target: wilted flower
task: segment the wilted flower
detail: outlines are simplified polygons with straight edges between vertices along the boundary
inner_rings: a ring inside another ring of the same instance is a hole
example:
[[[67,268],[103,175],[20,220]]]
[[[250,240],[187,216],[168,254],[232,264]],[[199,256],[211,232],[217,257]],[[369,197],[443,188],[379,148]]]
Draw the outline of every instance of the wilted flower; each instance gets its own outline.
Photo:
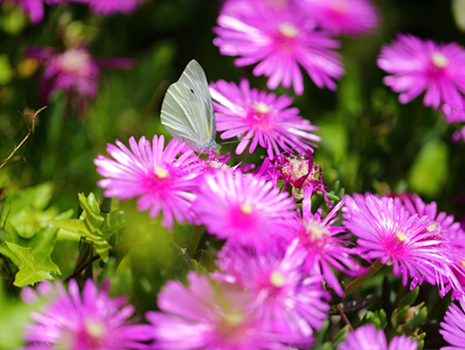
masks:
[[[443,322],[440,323],[440,328],[439,332],[443,337],[445,341],[451,345],[451,346],[442,347],[441,350],[456,350],[463,349],[465,342],[465,301],[463,298],[459,300],[461,308],[454,304],[451,304],[444,318]]]
[[[224,283],[214,284],[205,276],[190,272],[187,276],[190,285],[186,288],[180,281],[169,281],[158,295],[158,305],[161,312],[148,312],[145,317],[152,323],[152,337],[156,340],[151,347],[155,349],[208,349],[231,350],[260,349],[290,349],[280,343],[277,335],[271,333],[265,329],[253,306],[253,299],[251,294],[236,286]]]
[[[95,349],[140,349],[145,347],[140,341],[146,341],[150,339],[148,325],[139,325],[131,324],[127,319],[131,317],[134,311],[133,306],[127,305],[125,297],[111,298],[108,295],[110,285],[108,280],[99,291],[92,280],[88,279],[85,284],[81,298],[77,283],[73,279],[69,283],[67,293],[60,283],[56,284],[57,292],[50,294],[50,300],[40,313],[33,312],[32,316],[34,323],[26,325],[24,339],[36,348],[47,349],[61,348],[74,350]]]
[[[450,248],[443,245],[443,241],[437,236],[440,230],[430,227],[430,219],[425,216],[411,215],[403,206],[398,198],[379,197],[368,193],[366,195],[354,194],[353,197],[346,196],[346,204],[343,209],[343,215],[346,220],[344,224],[357,238],[357,243],[364,257],[370,259],[380,259],[381,263],[393,265],[393,272],[395,276],[402,274],[402,282],[405,286],[409,276],[414,279],[412,286],[422,282],[425,276],[428,281],[436,280],[438,274],[443,272],[442,266],[447,264]]]
[[[170,229],[174,226],[174,219],[181,223],[185,221],[192,222],[194,215],[192,208],[192,203],[197,195],[197,175],[196,169],[198,158],[190,149],[178,157],[176,156],[184,149],[184,145],[172,139],[164,149],[164,137],[155,135],[152,144],[143,137],[137,143],[133,136],[129,139],[130,149],[116,139],[116,146],[108,143],[107,151],[115,160],[100,155],[93,161],[97,166],[97,172],[105,178],[99,181],[98,185],[105,189],[104,195],[108,197],[115,197],[122,200],[138,197],[137,206],[140,211],[149,210],[149,217],[155,218],[163,211],[162,225]]]
[[[356,349],[361,350],[375,350],[373,349],[382,350],[416,350],[418,346],[418,342],[411,339],[405,336],[394,336],[388,346],[385,334],[383,330],[376,330],[376,327],[372,323],[358,328],[353,332],[347,332],[346,340],[338,345],[338,350],[352,350]]]
[[[294,201],[285,193],[281,193],[279,188],[275,187],[271,182],[260,180],[249,174],[217,172],[216,174],[205,174],[204,184],[200,191],[200,195],[194,205],[199,217],[206,226],[208,232],[222,239],[227,239],[228,243],[234,245],[243,245],[261,250],[263,248],[273,243],[273,239],[284,235],[295,206]]]
[[[326,301],[330,294],[323,290],[320,275],[308,274],[308,270],[302,268],[307,254],[299,244],[299,240],[295,239],[284,252],[277,249],[271,249],[262,253],[255,253],[248,249],[231,247],[227,243],[218,255],[218,264],[220,271],[215,274],[215,278],[244,288],[255,296],[255,305],[258,317],[263,321],[263,327],[273,333],[280,334],[283,342],[307,348],[311,343],[314,329],[321,329],[323,321],[328,318],[329,305]]]
[[[339,54],[332,50],[340,46],[338,41],[329,37],[327,33],[317,32],[315,27],[302,13],[292,11],[289,6],[270,6],[267,1],[253,1],[248,4],[240,6],[234,11],[227,6],[225,11],[221,13],[218,19],[218,26],[214,30],[218,37],[214,39],[214,44],[219,47],[222,54],[230,56],[241,56],[234,61],[237,66],[245,66],[258,63],[252,72],[256,76],[264,75],[269,77],[267,87],[273,90],[280,84],[287,89],[292,85],[296,94],[301,95],[303,91],[303,80],[299,65],[303,67],[315,84],[320,88],[327,87],[332,90],[336,89],[335,79],[340,79],[344,73]]]
[[[236,149],[236,154],[241,154],[250,143],[249,153],[253,153],[258,144],[265,149],[270,157],[280,153],[280,148],[286,151],[293,150],[303,152],[322,139],[311,133],[319,128],[298,115],[299,111],[297,108],[289,108],[293,100],[285,95],[278,97],[274,94],[270,94],[256,89],[251,89],[248,81],[243,79],[239,85],[221,80],[211,85],[210,89],[216,112],[218,131],[225,131],[220,138],[225,139],[237,136],[241,140]]]
[[[297,2],[305,10],[309,17],[313,18],[317,22],[318,26],[334,34],[340,34],[354,36],[368,33],[372,33],[377,26],[379,21],[379,16],[376,8],[370,0],[301,0]]]
[[[337,220],[336,216],[338,212],[344,204],[345,197],[331,210],[325,218],[322,218],[322,208],[318,209],[314,215],[311,211],[311,203],[304,203],[302,216],[297,219],[291,232],[293,236],[298,237],[300,246],[307,252],[304,265],[306,271],[312,271],[322,276],[324,280],[339,296],[345,295],[334,273],[333,269],[339,270],[352,277],[358,276],[362,274],[366,271],[353,256],[359,253],[358,249],[354,248],[352,243],[337,236],[346,231],[343,226],[332,226]]]
[[[465,89],[465,50],[456,43],[438,44],[429,39],[423,40],[409,34],[399,34],[396,40],[390,45],[383,46],[377,62],[379,67],[392,75],[384,78],[384,83],[396,92],[400,92],[399,99],[400,103],[407,103],[426,91],[423,101],[424,105],[437,108],[444,104],[450,109],[464,110],[463,96]]]
[[[132,67],[132,60],[125,58],[115,58],[105,59],[103,62],[95,60],[85,47],[73,48],[69,48],[63,52],[59,52],[50,47],[46,47],[32,46],[25,53],[26,56],[36,58],[45,68],[42,80],[41,94],[44,101],[48,101],[53,93],[58,90],[63,90],[71,97],[76,96],[78,105],[83,106],[85,101],[96,96],[98,87],[98,80],[100,68],[117,68],[126,69]]]

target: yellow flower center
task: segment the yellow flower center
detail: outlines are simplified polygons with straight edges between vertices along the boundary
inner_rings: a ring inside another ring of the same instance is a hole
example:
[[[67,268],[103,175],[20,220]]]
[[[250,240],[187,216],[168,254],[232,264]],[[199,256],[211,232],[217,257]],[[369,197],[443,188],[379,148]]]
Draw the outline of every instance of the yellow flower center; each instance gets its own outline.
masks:
[[[262,102],[258,102],[254,104],[254,107],[255,111],[261,114],[265,114],[269,112],[270,112],[271,108],[266,104]]]
[[[281,273],[277,271],[273,271],[270,276],[270,281],[273,286],[278,287],[282,287],[285,283],[285,276]]]
[[[247,203],[243,203],[240,207],[241,211],[245,214],[247,214],[247,215],[252,213],[253,209],[252,205],[251,205]]]
[[[407,240],[407,236],[403,233],[399,231],[397,231],[396,234],[397,239],[401,242],[405,242]]]
[[[86,320],[85,323],[85,329],[87,334],[91,337],[95,339],[101,339],[106,333],[106,329],[105,325],[100,322],[97,322],[93,320]]]
[[[161,179],[168,177],[169,173],[168,170],[160,167],[155,167],[154,170],[156,176]]]
[[[283,23],[279,25],[279,31],[284,37],[288,38],[292,38],[298,35],[299,34],[299,30],[293,25],[289,23]]]
[[[434,65],[439,68],[444,68],[448,65],[449,61],[447,57],[446,57],[442,54],[438,52],[434,52],[431,56],[431,59]]]
[[[66,71],[72,73],[77,73],[75,74],[83,73],[86,69],[88,65],[91,60],[89,54],[84,51],[76,49],[70,49],[59,56],[59,63],[61,68]]]

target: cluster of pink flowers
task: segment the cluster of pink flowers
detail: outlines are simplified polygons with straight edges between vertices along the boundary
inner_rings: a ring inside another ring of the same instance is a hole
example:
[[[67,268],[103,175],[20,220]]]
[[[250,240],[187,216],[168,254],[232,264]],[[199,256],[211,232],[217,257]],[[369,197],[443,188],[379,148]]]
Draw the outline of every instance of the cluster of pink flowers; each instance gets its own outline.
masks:
[[[45,13],[44,4],[55,6],[71,3],[79,3],[88,5],[91,12],[103,15],[108,15],[119,12],[127,14],[133,12],[138,7],[142,0],[7,0],[9,1],[18,3],[24,12],[28,14],[31,20],[32,24],[36,25],[43,21]]]
[[[378,66],[391,75],[384,78],[384,83],[395,92],[400,92],[399,101],[405,104],[425,92],[423,102],[425,106],[432,107],[441,111],[444,115],[446,122],[450,123],[465,122],[465,49],[456,43],[443,43],[439,44],[429,39],[423,40],[410,34],[399,34],[392,44],[385,45],[381,51],[378,60]],[[452,141],[456,142],[460,139],[465,140],[463,131],[454,133]]]
[[[226,0],[218,18],[218,25],[214,30],[217,36],[213,41],[223,55],[240,56],[234,63],[238,66],[256,65],[252,73],[257,76],[264,75],[268,77],[268,88],[274,89],[281,85],[286,88],[293,86],[295,93],[299,95],[303,94],[303,79],[300,67],[304,69],[316,85],[320,88],[326,87],[332,90],[337,89],[334,80],[340,79],[344,73],[339,54],[333,50],[340,46],[339,41],[331,37],[338,34],[357,35],[371,32],[377,27],[379,17],[376,8],[368,0]]]

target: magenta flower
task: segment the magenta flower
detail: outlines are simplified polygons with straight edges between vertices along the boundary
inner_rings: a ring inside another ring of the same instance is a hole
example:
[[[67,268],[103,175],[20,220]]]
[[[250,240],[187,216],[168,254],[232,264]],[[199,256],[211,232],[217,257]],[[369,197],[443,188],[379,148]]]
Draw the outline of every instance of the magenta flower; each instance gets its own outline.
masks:
[[[132,68],[133,60],[128,58],[109,58],[101,60],[95,60],[85,47],[73,48],[69,48],[63,52],[59,52],[50,47],[44,47],[34,46],[25,51],[25,55],[31,57],[36,58],[45,68],[42,80],[41,92],[43,101],[47,102],[53,93],[59,90],[63,90],[71,97],[76,97],[78,106],[83,107],[86,101],[95,97],[97,93],[99,72],[101,68],[128,69]]]
[[[100,14],[104,15],[108,15],[113,14],[119,12],[126,14],[128,14],[136,10],[142,0],[86,0],[88,3],[91,11]]]
[[[443,322],[440,323],[440,328],[439,332],[443,337],[445,341],[451,345],[451,346],[442,347],[441,350],[456,350],[463,349],[465,341],[465,314],[463,310],[465,310],[465,301],[463,298],[459,300],[461,308],[454,304],[451,304],[444,318]]]
[[[244,245],[261,250],[267,246],[275,239],[284,236],[289,224],[289,220],[292,216],[295,205],[292,199],[288,197],[287,193],[281,193],[279,188],[275,187],[271,182],[260,180],[249,174],[217,172],[216,174],[205,174],[204,184],[200,191],[200,195],[194,205],[196,210],[206,226],[208,232],[215,235],[221,239],[227,239],[228,243],[234,245]]]
[[[99,291],[91,279],[88,279],[85,284],[81,298],[78,285],[74,280],[69,281],[68,294],[60,283],[56,284],[57,292],[50,294],[50,302],[44,307],[40,313],[31,313],[34,323],[26,325],[24,339],[36,348],[47,349],[64,348],[74,350],[97,349],[140,349],[145,347],[140,341],[146,341],[150,339],[149,330],[149,325],[136,325],[126,320],[134,313],[134,307],[126,305],[125,297],[111,298],[108,295],[110,285],[108,280]]]
[[[187,276],[190,285],[186,288],[180,281],[169,281],[158,295],[158,305],[161,312],[147,312],[146,317],[152,325],[152,337],[156,340],[152,345],[152,349],[208,349],[231,350],[262,349],[291,349],[279,343],[278,336],[267,331],[258,317],[252,303],[252,295],[246,291],[229,284],[223,283],[212,285],[207,276],[197,274],[190,272]]]
[[[172,139],[164,149],[164,137],[155,135],[152,144],[143,137],[137,142],[132,136],[129,140],[130,149],[116,139],[116,146],[108,143],[107,151],[114,159],[110,159],[100,155],[93,161],[97,166],[97,172],[106,179],[98,181],[98,185],[105,189],[104,195],[108,197],[115,197],[122,200],[138,197],[137,206],[140,211],[149,210],[149,217],[155,218],[163,211],[162,226],[172,229],[175,219],[182,224],[186,220],[191,223],[194,219],[192,208],[192,202],[197,198],[197,173],[195,169],[197,165],[198,157],[190,150],[185,151],[181,156],[176,156],[184,149],[184,145]]]
[[[299,12],[293,12],[290,7],[271,6],[261,1],[255,1],[238,7],[234,11],[229,9],[233,6],[226,6],[225,11],[221,13],[218,19],[218,27],[214,28],[214,32],[219,36],[213,41],[223,55],[232,56],[241,56],[234,61],[237,66],[246,66],[258,63],[252,72],[256,76],[264,75],[269,77],[267,86],[271,89],[277,88],[279,84],[286,88],[293,86],[295,93],[299,95],[303,94],[303,79],[299,65],[303,67],[315,84],[320,88],[327,87],[332,90],[336,89],[335,79],[340,79],[344,73],[339,54],[332,50],[340,46],[338,41],[321,32],[317,32],[312,24]]]
[[[376,327],[372,323],[358,328],[353,332],[347,332],[346,340],[338,345],[338,350],[352,350],[356,349],[361,350],[371,350],[375,349],[380,350],[416,350],[419,343],[405,336],[397,336],[393,337],[388,346],[385,334],[383,330],[376,330]]]
[[[456,143],[460,141],[465,142],[465,126],[464,126],[458,131],[456,131],[453,133],[451,138],[454,143]]]
[[[313,329],[321,329],[324,320],[328,319],[329,304],[325,301],[330,298],[329,293],[323,290],[321,277],[317,275],[308,275],[308,271],[302,268],[305,260],[306,252],[299,246],[299,242],[296,238],[284,252],[279,252],[275,249],[259,254],[246,249],[230,247],[227,243],[219,254],[218,265],[221,271],[214,274],[216,279],[223,280],[246,289],[254,295],[258,318],[263,321],[263,327],[275,334],[280,334],[283,342],[306,348],[312,343]]]
[[[346,204],[343,209],[343,215],[346,220],[344,223],[345,227],[358,237],[357,242],[363,257],[370,259],[380,259],[382,264],[392,264],[394,276],[402,274],[402,282],[405,286],[409,275],[413,280],[412,287],[417,284],[421,284],[425,276],[428,281],[435,280],[437,275],[443,272],[442,266],[449,262],[448,257],[450,249],[443,245],[443,241],[438,237],[439,230],[431,228],[429,218],[425,216],[420,218],[417,214],[411,215],[403,206],[398,198],[383,198],[367,193],[366,195],[354,194],[353,197],[346,196]]]
[[[399,34],[396,40],[390,45],[383,46],[377,62],[379,67],[391,75],[384,78],[384,83],[396,92],[400,92],[399,99],[400,103],[407,103],[426,91],[423,101],[424,105],[437,108],[444,104],[450,109],[464,110],[463,95],[465,91],[465,50],[456,43],[438,44],[429,39],[423,40],[409,34]]]
[[[370,0],[300,0],[299,3],[309,16],[313,18],[321,28],[337,35],[340,34],[354,36],[370,33],[377,27],[379,20],[378,12],[376,8]]]
[[[353,256],[359,254],[358,249],[354,248],[352,243],[337,236],[346,231],[343,226],[332,226],[337,220],[336,214],[344,204],[345,199],[342,199],[328,214],[325,218],[322,218],[322,211],[320,207],[314,215],[311,211],[311,202],[304,203],[302,217],[297,219],[292,231],[293,236],[298,237],[300,246],[307,252],[304,265],[306,271],[312,271],[322,276],[325,281],[339,296],[343,296],[344,292],[341,287],[339,281],[332,270],[337,269],[350,276],[355,277],[367,272]]]
[[[210,89],[216,113],[218,131],[226,131],[220,135],[222,139],[237,137],[241,140],[236,149],[236,154],[241,154],[250,143],[249,152],[252,154],[258,144],[266,150],[269,156],[281,153],[280,149],[287,150],[294,150],[302,152],[307,149],[311,149],[321,138],[311,133],[317,130],[318,126],[314,126],[307,120],[298,115],[299,111],[297,108],[289,108],[293,100],[285,95],[277,98],[275,94],[271,94],[255,89],[251,89],[248,81],[243,79],[239,85],[221,80],[211,85]]]
[[[411,214],[418,214],[418,216],[426,216],[430,219],[430,223],[426,230],[431,231],[437,231],[434,238],[441,241],[441,246],[449,248],[443,260],[448,263],[442,266],[442,271],[432,280],[428,280],[429,283],[433,284],[437,281],[441,296],[445,295],[450,289],[453,289],[453,298],[459,298],[465,293],[465,268],[462,261],[465,261],[465,247],[463,240],[465,233],[462,229],[460,222],[454,222],[454,215],[448,215],[444,212],[437,213],[437,206],[436,201],[426,205],[418,195],[409,193],[399,195],[403,204]]]

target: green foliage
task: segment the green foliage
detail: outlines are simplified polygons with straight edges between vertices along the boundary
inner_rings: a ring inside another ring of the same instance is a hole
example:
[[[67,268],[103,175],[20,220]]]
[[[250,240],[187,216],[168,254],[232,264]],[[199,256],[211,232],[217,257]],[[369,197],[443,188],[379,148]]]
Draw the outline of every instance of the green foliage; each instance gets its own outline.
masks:
[[[424,194],[431,197],[434,197],[438,195],[447,181],[449,172],[449,151],[447,146],[442,140],[434,139],[424,145],[417,158],[413,164],[409,174],[409,182],[412,190],[420,194]]]
[[[85,239],[86,242],[91,243],[96,251],[104,262],[108,261],[109,251],[113,246],[110,242],[112,239],[118,242],[120,230],[124,229],[127,224],[123,214],[120,210],[109,213],[102,213],[98,203],[93,193],[91,193],[86,197],[82,194],[78,195],[80,205],[83,211],[78,219],[71,219],[57,220],[53,222],[55,226],[66,232],[78,235]]]

